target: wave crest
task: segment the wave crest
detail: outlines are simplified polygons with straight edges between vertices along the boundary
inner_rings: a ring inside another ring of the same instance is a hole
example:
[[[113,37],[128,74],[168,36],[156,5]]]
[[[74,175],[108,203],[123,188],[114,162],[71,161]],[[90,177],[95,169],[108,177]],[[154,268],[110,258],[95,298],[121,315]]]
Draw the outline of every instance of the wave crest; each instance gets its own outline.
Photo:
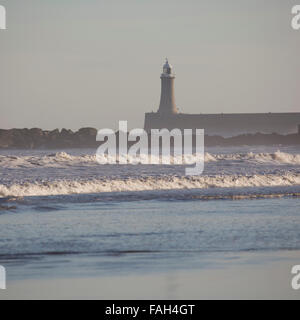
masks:
[[[60,168],[74,166],[95,166],[99,164],[96,160],[96,155],[72,155],[65,152],[56,152],[58,153],[48,155],[38,156],[0,156],[0,166],[3,168],[23,168],[46,167],[56,167]],[[253,153],[221,154],[213,155],[215,154],[205,153],[205,163],[222,161],[233,162],[254,162],[260,164],[264,163],[300,165],[300,154],[292,154],[279,151],[273,153]],[[203,159],[201,155],[186,155],[183,164],[192,164]],[[171,164],[181,164],[181,157],[171,157]],[[108,155],[103,155],[103,163],[105,163]],[[135,158],[130,156],[130,162],[135,163]],[[147,155],[143,156],[147,158]]]
[[[0,185],[0,197],[5,197],[40,196],[57,195],[78,194],[95,193],[114,192],[137,191],[160,190],[191,189],[225,188],[232,187],[259,187],[282,186],[287,186],[300,185],[300,174],[290,173],[282,175],[271,174],[261,175],[251,175],[247,176],[235,175],[203,176],[196,177],[178,176],[166,176],[150,177],[130,178],[122,179],[118,178],[114,179],[86,180],[64,180],[37,182],[31,182],[8,185]]]

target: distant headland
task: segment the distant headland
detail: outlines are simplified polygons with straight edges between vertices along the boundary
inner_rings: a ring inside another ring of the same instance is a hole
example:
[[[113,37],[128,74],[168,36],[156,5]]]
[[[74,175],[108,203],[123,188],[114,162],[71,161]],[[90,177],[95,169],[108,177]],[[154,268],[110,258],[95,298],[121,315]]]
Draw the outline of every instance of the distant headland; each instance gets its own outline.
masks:
[[[63,129],[61,130],[57,129],[50,131],[37,128],[26,129],[7,129],[9,130],[0,129],[0,149],[55,149],[78,148],[96,148],[102,143],[96,141],[97,129],[89,127],[85,128],[82,128],[75,132],[71,130]],[[283,135],[275,133],[267,134],[262,133],[248,134],[243,134],[231,137],[224,137],[216,135],[212,136],[205,135],[205,146],[230,146],[253,145],[300,145],[300,131],[299,133]]]

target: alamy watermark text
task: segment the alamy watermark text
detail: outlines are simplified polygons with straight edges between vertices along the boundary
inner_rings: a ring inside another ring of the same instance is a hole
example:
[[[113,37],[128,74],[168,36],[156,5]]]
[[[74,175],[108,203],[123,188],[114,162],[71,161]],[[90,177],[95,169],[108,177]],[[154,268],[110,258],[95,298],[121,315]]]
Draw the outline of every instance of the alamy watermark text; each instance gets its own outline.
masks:
[[[294,275],[291,282],[291,285],[294,290],[299,290],[300,288],[300,265],[296,265],[292,267],[291,273]]]
[[[292,28],[295,30],[300,30],[300,5],[295,5],[292,9],[292,13],[293,17],[291,23]]]
[[[0,30],[5,30],[6,28],[6,10],[4,6],[2,5],[0,5]]]
[[[194,167],[189,167],[185,168],[186,175],[202,175],[204,168],[204,129],[198,129],[194,130],[190,129],[179,130],[181,129],[174,129],[170,131],[167,129],[152,129],[149,133],[142,129],[133,129],[128,132],[127,125],[127,121],[119,121],[119,129],[117,135],[113,129],[102,129],[98,131],[96,140],[103,142],[97,150],[96,155],[97,163],[102,164],[164,164],[168,165],[172,164],[177,165],[183,164],[194,165]]]
[[[0,265],[0,290],[2,289],[6,289],[6,271],[4,267]]]

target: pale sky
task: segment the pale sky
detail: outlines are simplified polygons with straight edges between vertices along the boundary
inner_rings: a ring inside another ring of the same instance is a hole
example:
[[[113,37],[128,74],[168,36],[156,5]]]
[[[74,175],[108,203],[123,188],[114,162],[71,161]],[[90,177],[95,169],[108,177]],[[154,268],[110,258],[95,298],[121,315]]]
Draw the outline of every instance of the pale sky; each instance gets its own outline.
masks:
[[[294,31],[291,27],[291,8],[300,1],[280,0],[168,0],[0,0],[0,4],[7,8],[7,30],[0,30],[0,128],[40,127],[44,129],[66,128],[75,129],[88,126],[116,128],[119,120],[128,120],[130,127],[143,127],[144,113],[158,110],[160,95],[160,75],[165,58],[168,57],[176,72],[175,88],[176,102],[181,112],[189,113],[272,112],[300,112],[300,31]]]

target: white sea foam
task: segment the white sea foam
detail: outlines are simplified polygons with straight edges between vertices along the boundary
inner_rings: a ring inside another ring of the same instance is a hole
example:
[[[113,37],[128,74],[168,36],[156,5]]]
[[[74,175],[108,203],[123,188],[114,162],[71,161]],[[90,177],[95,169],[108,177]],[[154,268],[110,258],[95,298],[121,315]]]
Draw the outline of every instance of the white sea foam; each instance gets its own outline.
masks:
[[[58,152],[58,153],[40,156],[6,156],[0,155],[0,166],[3,168],[21,168],[48,167],[61,168],[73,166],[94,166],[98,165],[95,155],[71,155],[65,152]],[[205,163],[220,161],[235,162],[252,162],[260,164],[265,163],[279,164],[300,165],[300,154],[292,154],[278,151],[274,153],[250,153],[220,154],[216,155],[208,153],[205,153]],[[192,164],[202,159],[201,155],[192,156],[186,155],[183,164]],[[178,157],[171,157],[171,164],[180,164],[182,160]],[[134,162],[134,157],[130,157],[130,162]],[[107,156],[103,155],[103,163]],[[143,157],[147,157],[145,154]]]
[[[95,193],[114,192],[135,191],[158,190],[195,189],[222,188],[235,187],[235,188],[244,187],[259,187],[282,186],[289,186],[300,185],[300,174],[292,173],[288,173],[283,175],[270,174],[260,175],[229,175],[207,176],[192,177],[166,176],[120,179],[122,178],[109,179],[81,180],[63,180],[39,182],[18,183],[10,185],[0,185],[0,197],[17,196],[38,196],[57,195],[76,194]]]
[[[222,160],[230,160],[235,161],[233,160],[244,161],[248,161],[260,163],[266,163],[285,164],[289,164],[300,165],[300,154],[291,154],[278,151],[274,152],[276,153],[256,153],[250,152],[245,154],[241,154],[219,155],[213,156],[211,157],[215,159],[215,161]]]

